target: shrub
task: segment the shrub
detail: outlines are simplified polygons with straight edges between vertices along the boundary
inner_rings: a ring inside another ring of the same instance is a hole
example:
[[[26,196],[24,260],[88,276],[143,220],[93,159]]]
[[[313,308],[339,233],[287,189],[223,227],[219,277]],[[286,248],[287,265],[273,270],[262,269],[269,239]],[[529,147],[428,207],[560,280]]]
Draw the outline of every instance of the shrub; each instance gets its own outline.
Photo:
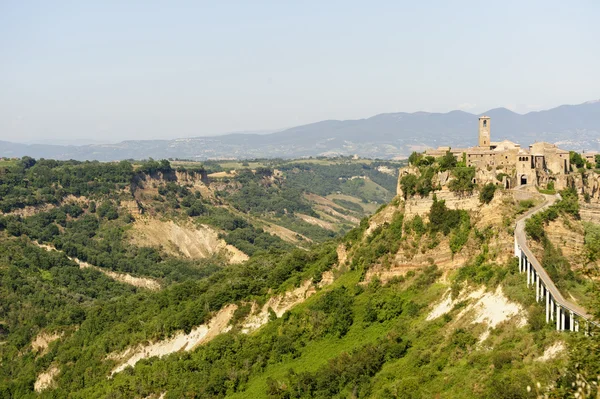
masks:
[[[543,220],[539,213],[526,220],[525,229],[526,234],[530,236],[533,239],[537,241],[541,241],[545,234],[544,229]]]
[[[470,194],[472,193],[475,187],[473,180],[475,177],[475,168],[471,167],[455,167],[452,172],[454,179],[449,182],[448,186],[449,190],[455,192],[463,194],[467,193]]]
[[[205,213],[206,209],[206,208],[200,201],[196,200],[197,201],[194,201],[186,212],[188,216],[192,217],[199,216]]]
[[[448,235],[452,229],[460,226],[461,222],[467,218],[468,218],[468,213],[463,210],[451,210],[446,207],[445,200],[438,201],[436,197],[434,197],[434,201],[431,207],[429,216],[430,222],[430,228],[432,232],[436,232],[440,231],[444,233],[444,235]]]
[[[500,173],[496,175],[496,179],[500,182],[502,182],[504,177],[509,177],[509,175],[505,173]]]
[[[310,308],[313,313],[313,319],[317,335],[331,334],[337,337],[343,337],[349,330],[353,322],[353,312],[352,307],[354,299],[346,287],[342,286],[334,289],[328,292],[320,298]]]
[[[415,151],[413,152],[412,152],[408,159],[410,165],[418,166],[419,161],[422,157],[422,154],[418,153]]]
[[[411,197],[416,193],[416,189],[417,183],[418,180],[416,176],[412,174],[410,174],[403,176],[400,180],[400,185],[403,192],[403,195],[405,199],[407,199]]]
[[[591,261],[596,261],[600,254],[600,226],[592,223],[584,223],[585,233],[585,238],[584,240],[587,258]]]
[[[495,192],[497,187],[496,185],[492,183],[487,183],[489,184],[484,185],[480,193],[479,198],[480,202],[487,204],[491,202],[494,197]]]
[[[449,151],[447,151],[445,155],[439,158],[438,161],[440,168],[443,171],[454,168],[457,166],[457,160],[453,154]]]
[[[570,151],[570,164],[576,166],[576,168],[583,168],[585,165],[585,161],[580,154],[574,151]]]
[[[464,329],[460,328],[456,330],[452,333],[451,343],[458,348],[465,350],[475,344],[477,340],[472,334]]]

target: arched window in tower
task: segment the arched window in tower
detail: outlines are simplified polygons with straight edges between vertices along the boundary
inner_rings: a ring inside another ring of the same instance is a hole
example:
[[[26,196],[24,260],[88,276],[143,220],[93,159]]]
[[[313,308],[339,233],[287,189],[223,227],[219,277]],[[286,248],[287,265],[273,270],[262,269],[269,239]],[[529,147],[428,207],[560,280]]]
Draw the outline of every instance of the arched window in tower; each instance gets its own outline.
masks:
[[[487,127],[487,120],[484,120],[483,123],[483,127]]]

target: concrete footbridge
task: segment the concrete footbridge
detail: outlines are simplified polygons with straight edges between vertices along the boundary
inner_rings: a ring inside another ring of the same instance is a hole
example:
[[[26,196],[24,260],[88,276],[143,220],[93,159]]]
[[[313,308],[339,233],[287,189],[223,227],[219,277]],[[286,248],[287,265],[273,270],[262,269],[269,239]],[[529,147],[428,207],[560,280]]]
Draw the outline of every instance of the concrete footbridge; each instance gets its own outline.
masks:
[[[541,264],[535,257],[527,244],[525,229],[525,222],[535,214],[544,210],[551,206],[561,197],[557,195],[544,195],[545,202],[525,213],[517,222],[514,234],[515,242],[515,256],[519,258],[519,273],[526,273],[528,287],[534,287],[536,291],[536,302],[545,302],[546,318],[547,323],[556,323],[557,331],[579,331],[582,327],[587,335],[592,327],[600,327],[598,323],[592,322],[592,315],[588,314],[585,309],[565,299]]]

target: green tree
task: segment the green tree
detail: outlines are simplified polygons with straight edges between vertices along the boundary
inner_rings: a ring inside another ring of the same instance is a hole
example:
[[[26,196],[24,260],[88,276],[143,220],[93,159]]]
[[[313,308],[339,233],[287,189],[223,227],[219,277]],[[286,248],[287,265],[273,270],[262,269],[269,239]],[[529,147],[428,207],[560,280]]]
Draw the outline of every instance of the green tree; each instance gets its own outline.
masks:
[[[407,199],[415,195],[416,191],[416,187],[418,182],[418,180],[416,176],[412,174],[404,175],[400,180],[400,185],[403,192],[404,199]]]
[[[570,151],[570,163],[571,165],[575,165],[577,169],[582,168],[585,166],[585,161],[580,154],[574,151]]]
[[[467,193],[470,194],[472,193],[476,185],[473,181],[475,177],[475,168],[471,167],[455,167],[452,172],[454,178],[449,182],[448,187],[451,191],[463,194]]]
[[[480,193],[479,198],[482,203],[489,204],[492,200],[494,197],[495,192],[497,187],[496,185],[492,183],[487,183],[489,184],[484,185]]]
[[[408,159],[409,163],[410,164],[414,166],[419,166],[419,162],[423,155],[415,151],[413,152],[412,152]]]
[[[439,158],[438,162],[441,170],[443,171],[451,169],[457,166],[457,160],[455,156],[448,150],[445,155]]]

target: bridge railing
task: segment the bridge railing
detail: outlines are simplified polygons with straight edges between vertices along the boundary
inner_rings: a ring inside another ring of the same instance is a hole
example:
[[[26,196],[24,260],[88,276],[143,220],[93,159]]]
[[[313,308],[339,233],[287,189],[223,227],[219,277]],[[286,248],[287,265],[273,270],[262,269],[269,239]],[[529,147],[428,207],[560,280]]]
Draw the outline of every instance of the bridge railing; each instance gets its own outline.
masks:
[[[570,311],[570,318],[569,323],[571,330],[575,330],[575,324],[579,330],[579,322],[574,320],[575,315],[585,320],[588,324],[596,327],[600,327],[600,325],[592,320],[592,316],[581,307],[564,298],[546,271],[527,245],[527,238],[525,232],[525,221],[535,214],[546,209],[554,204],[556,200],[561,198],[560,195],[545,197],[550,199],[540,206],[534,208],[524,214],[517,222],[514,234],[515,238],[515,254],[519,259],[520,272],[524,270],[528,273],[532,272],[531,279],[528,274],[528,285],[531,280],[536,287],[536,300],[538,301],[546,296],[546,318],[548,323],[556,313],[557,329],[564,329],[565,321],[564,309]]]

